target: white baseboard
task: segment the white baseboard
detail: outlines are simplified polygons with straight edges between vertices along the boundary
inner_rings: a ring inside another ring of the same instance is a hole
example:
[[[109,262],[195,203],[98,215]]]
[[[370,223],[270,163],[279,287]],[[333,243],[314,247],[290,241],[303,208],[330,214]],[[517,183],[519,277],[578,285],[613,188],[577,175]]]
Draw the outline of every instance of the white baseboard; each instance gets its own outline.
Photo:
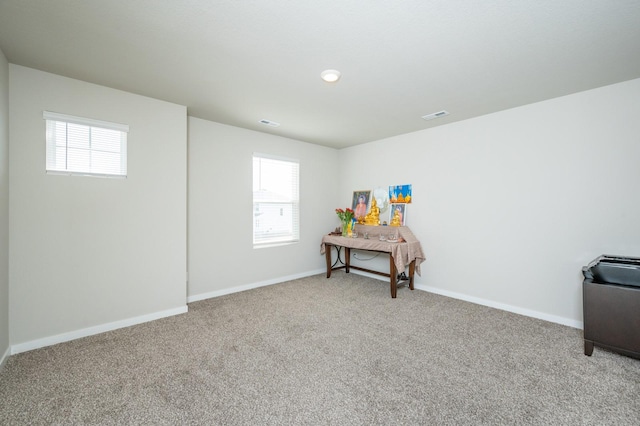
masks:
[[[320,269],[273,279],[248,284],[200,294],[188,296],[186,301],[190,303],[202,300],[218,297],[225,295],[239,292],[270,285],[276,284],[319,274],[326,273],[326,268]]]
[[[489,300],[466,295],[460,293],[452,292],[429,286],[419,285],[415,284],[414,288],[421,290],[477,304],[502,310],[563,325],[579,329],[583,329],[583,322],[563,317],[553,315],[537,311],[497,302]]]
[[[9,357],[11,353],[11,349],[12,348],[8,347],[5,352],[0,358],[0,372],[1,372]]]
[[[492,301],[463,294],[440,289],[435,287],[414,284],[414,288],[419,290],[433,293],[473,303],[506,311],[563,325],[579,329],[583,329],[583,322],[563,317],[548,314],[537,311]],[[389,278],[357,270],[352,270],[349,272],[388,282]]]
[[[11,346],[11,354],[16,354],[40,348],[97,334],[147,322],[163,318],[188,312],[188,308],[185,304],[185,306],[127,319],[100,325],[83,329],[34,340],[14,345]]]
[[[387,277],[380,275],[354,269],[350,269],[350,273],[351,273],[364,276],[382,281],[389,283],[389,277]]]

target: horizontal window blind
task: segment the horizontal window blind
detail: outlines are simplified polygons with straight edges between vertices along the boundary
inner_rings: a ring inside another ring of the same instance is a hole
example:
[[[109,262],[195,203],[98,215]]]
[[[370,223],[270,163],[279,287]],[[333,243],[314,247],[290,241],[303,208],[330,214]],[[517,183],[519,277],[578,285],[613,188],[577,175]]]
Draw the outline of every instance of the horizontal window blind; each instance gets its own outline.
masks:
[[[277,244],[295,242],[299,240],[300,231],[299,216],[299,161],[261,154],[253,154],[253,241],[254,247]]]
[[[48,172],[60,173],[120,177],[127,177],[127,133],[129,129],[126,125],[44,111],[43,117],[46,121],[46,168]]]

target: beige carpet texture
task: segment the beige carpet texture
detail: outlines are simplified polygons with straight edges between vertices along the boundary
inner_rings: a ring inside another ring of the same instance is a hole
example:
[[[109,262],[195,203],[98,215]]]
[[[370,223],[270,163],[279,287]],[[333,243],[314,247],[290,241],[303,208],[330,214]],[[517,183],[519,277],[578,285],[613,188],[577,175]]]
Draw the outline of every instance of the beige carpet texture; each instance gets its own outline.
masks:
[[[226,425],[640,425],[640,360],[596,348],[591,358],[583,355],[583,331],[417,290],[399,288],[397,299],[391,299],[387,282],[336,270],[328,280],[324,274],[189,304],[188,313],[11,356],[0,374],[0,425],[177,425],[181,424]]]

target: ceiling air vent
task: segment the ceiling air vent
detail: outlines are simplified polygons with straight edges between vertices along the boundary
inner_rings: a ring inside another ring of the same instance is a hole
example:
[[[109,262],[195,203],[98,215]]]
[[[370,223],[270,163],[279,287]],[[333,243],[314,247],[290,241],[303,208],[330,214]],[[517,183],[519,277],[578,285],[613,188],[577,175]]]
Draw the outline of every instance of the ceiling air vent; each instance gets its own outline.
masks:
[[[443,110],[438,112],[422,116],[423,119],[426,120],[430,120],[446,116],[447,115],[449,115],[449,112],[445,110]]]
[[[276,127],[280,126],[280,123],[274,122],[270,120],[265,119],[261,119],[259,122],[262,124],[267,125],[272,127]]]

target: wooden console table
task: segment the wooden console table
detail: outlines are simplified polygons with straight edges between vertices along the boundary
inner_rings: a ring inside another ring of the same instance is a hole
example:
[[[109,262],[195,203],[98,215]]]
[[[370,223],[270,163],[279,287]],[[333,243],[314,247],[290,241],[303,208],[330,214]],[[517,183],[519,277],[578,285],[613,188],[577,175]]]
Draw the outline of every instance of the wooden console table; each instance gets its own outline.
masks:
[[[356,225],[357,238],[345,237],[338,235],[326,235],[322,237],[321,253],[326,255],[327,278],[331,278],[331,270],[344,269],[347,274],[352,269],[363,271],[389,277],[391,297],[396,299],[397,293],[397,276],[399,272],[404,272],[406,266],[409,265],[409,289],[414,290],[414,273],[418,272],[420,276],[420,265],[425,259],[420,243],[408,227],[371,226],[363,225]],[[350,260],[351,249],[388,253],[390,262],[389,273],[377,271],[351,265]],[[380,235],[394,233],[404,242],[391,242],[379,239]],[[339,251],[343,246],[345,250],[345,261],[343,265],[335,266],[340,260]],[[335,263],[332,263],[331,246],[335,246],[339,256]],[[363,238],[366,232],[370,238]]]

